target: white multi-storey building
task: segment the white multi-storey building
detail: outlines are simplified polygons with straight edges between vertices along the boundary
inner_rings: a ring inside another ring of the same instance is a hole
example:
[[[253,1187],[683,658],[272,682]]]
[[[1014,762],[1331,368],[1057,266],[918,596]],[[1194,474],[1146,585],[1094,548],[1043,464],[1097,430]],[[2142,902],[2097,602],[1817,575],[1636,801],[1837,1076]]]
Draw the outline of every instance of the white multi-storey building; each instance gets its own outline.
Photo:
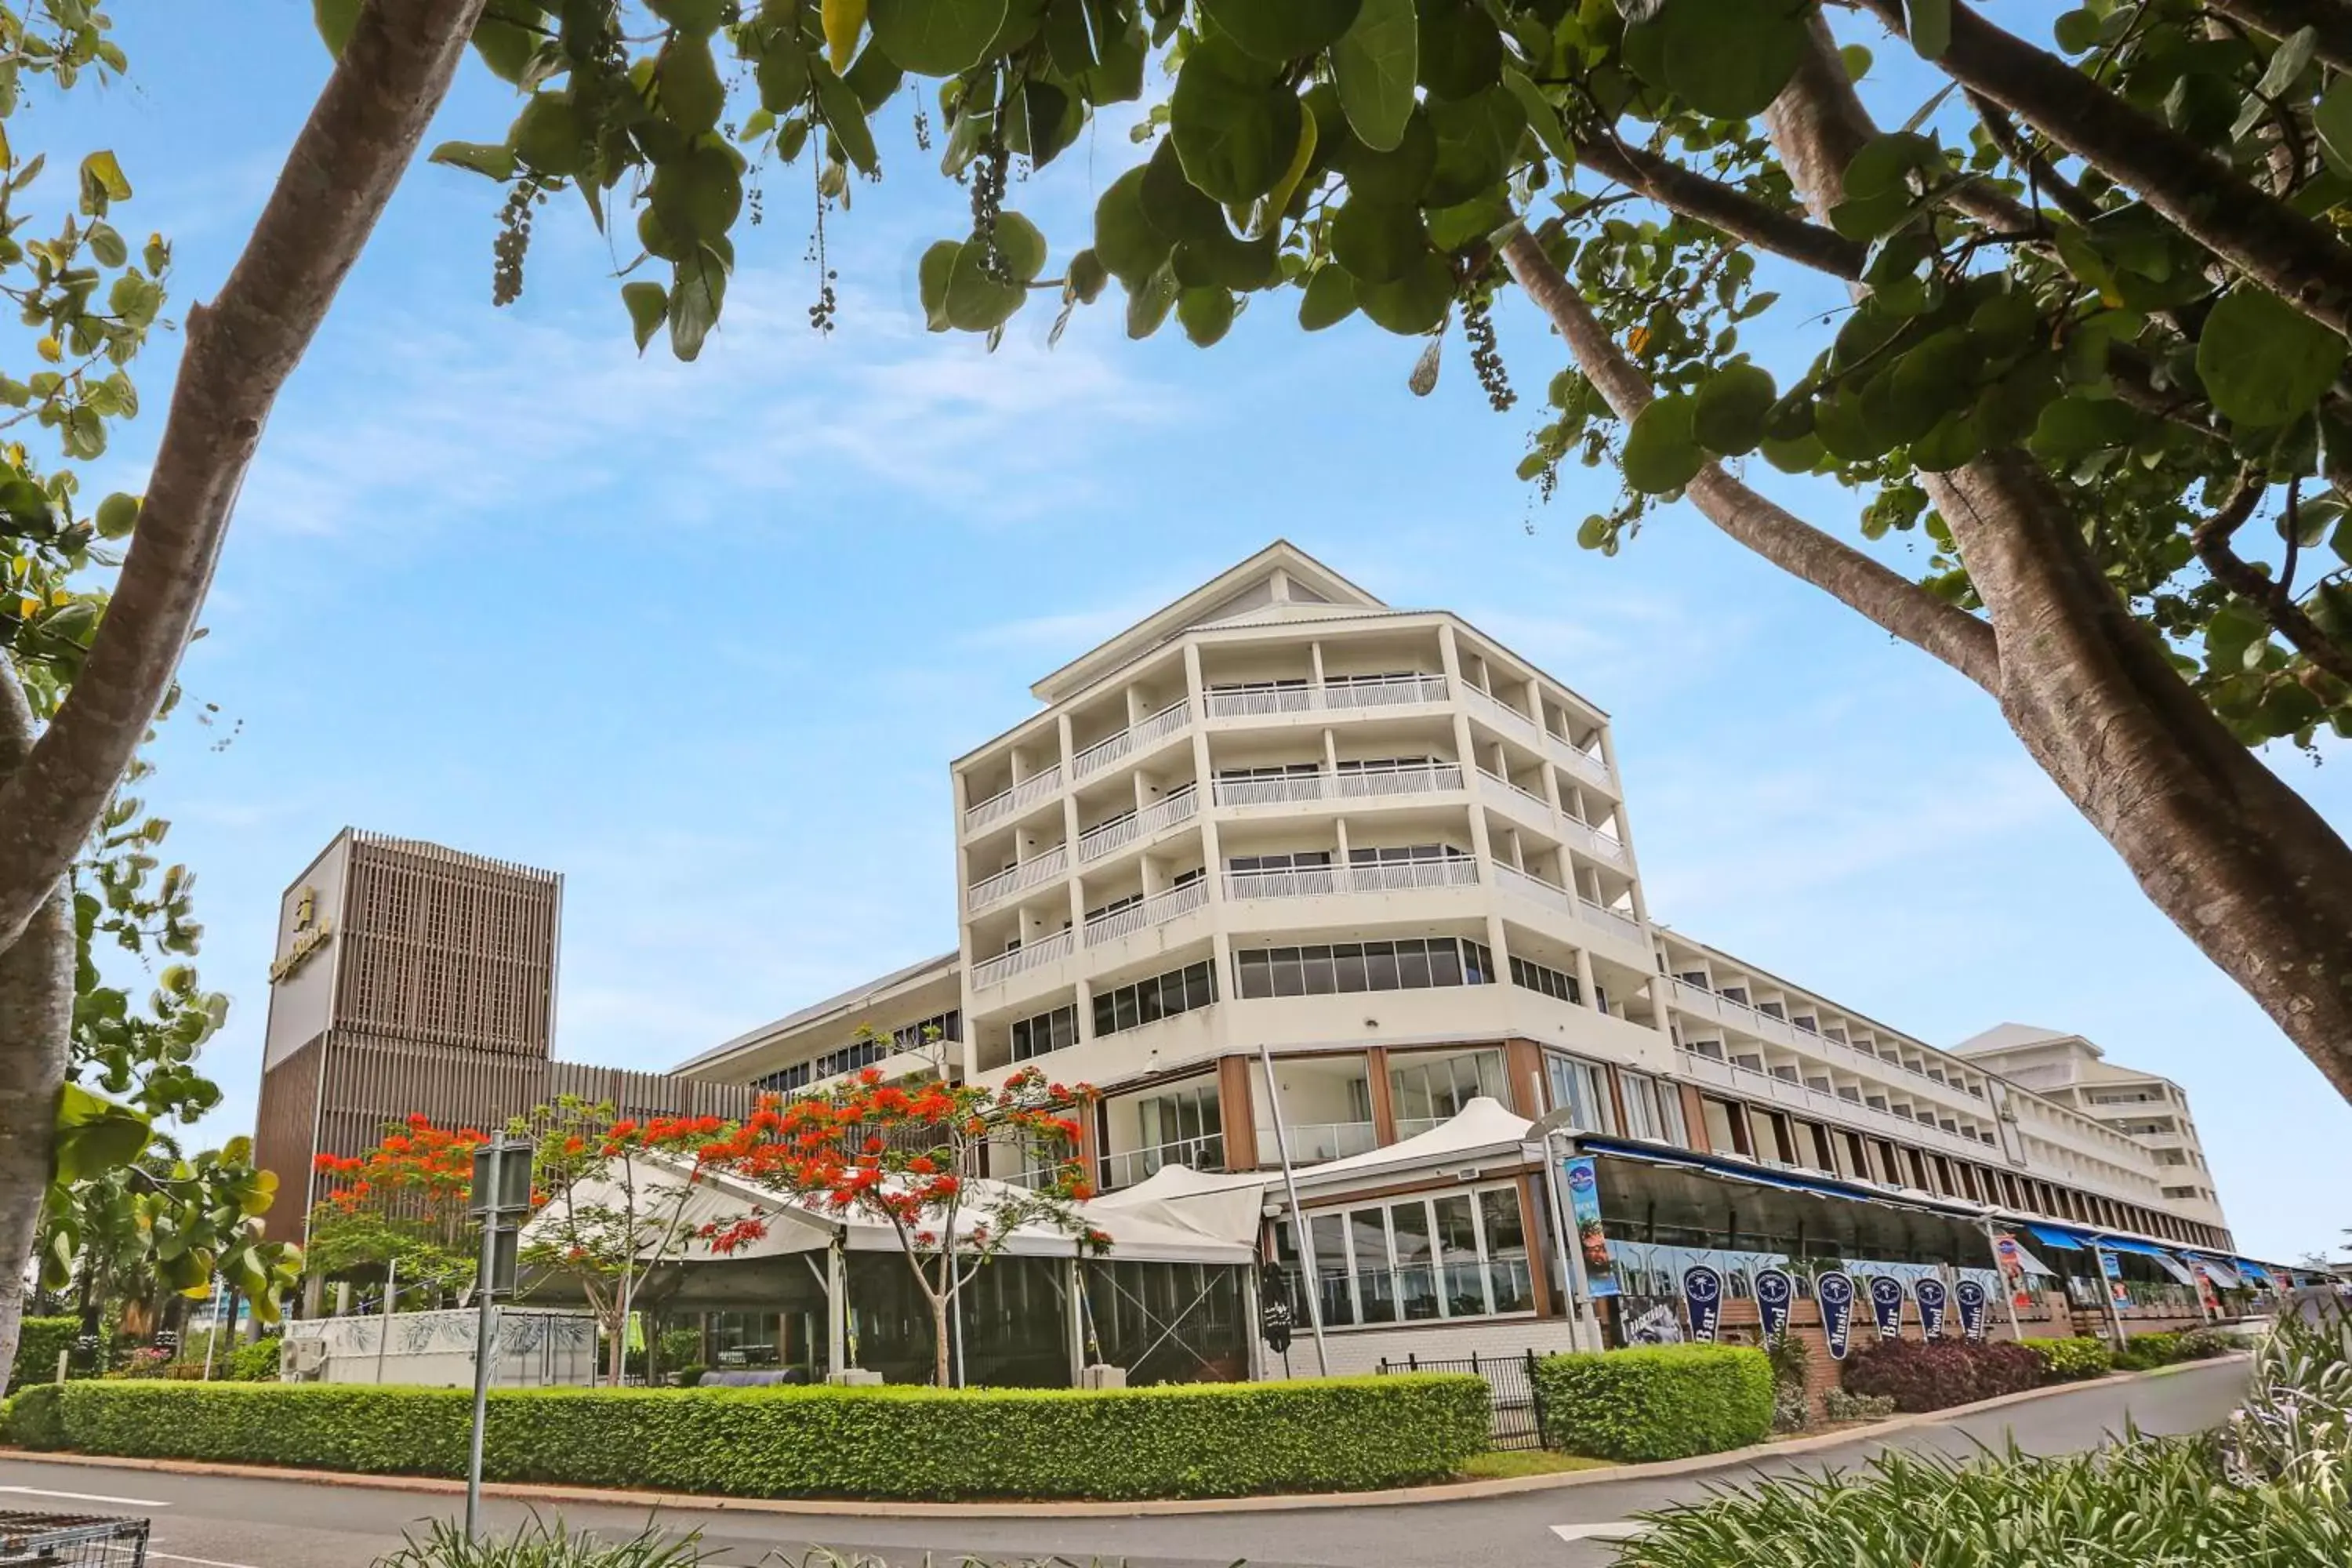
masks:
[[[1287,543],[1276,543],[1035,683],[1038,713],[953,762],[957,950],[755,1030],[684,1066],[685,1073],[795,1091],[871,1065],[890,1075],[940,1070],[985,1084],[1030,1061],[1103,1091],[1087,1152],[1106,1190],[1133,1186],[1168,1164],[1247,1173],[1276,1162],[1276,1097],[1293,1163],[1354,1172],[1393,1192],[1402,1168],[1381,1154],[1449,1122],[1477,1100],[1634,1144],[1938,1203],[2225,1253],[2231,1244],[2200,1160],[2194,1194],[2159,1135],[2070,1082],[2039,1082],[1980,1037],[1958,1054],[1936,1048],[1653,922],[1607,717],[1598,705],[1453,614],[1393,608]],[[1378,1222],[1391,1275],[1467,1247],[1487,1265],[1516,1247],[1538,1301],[1488,1285],[1480,1300],[1540,1312],[1549,1216],[1533,1166],[1490,1161],[1473,1173],[1521,1204],[1413,1199]],[[1337,1308],[1373,1321],[1360,1278]]]

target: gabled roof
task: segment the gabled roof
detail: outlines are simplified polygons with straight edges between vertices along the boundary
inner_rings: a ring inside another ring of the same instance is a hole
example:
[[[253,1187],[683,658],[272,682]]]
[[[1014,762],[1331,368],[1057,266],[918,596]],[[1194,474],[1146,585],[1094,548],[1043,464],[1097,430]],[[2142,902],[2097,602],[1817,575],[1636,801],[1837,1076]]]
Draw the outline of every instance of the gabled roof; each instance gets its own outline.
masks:
[[[1979,1033],[1952,1047],[1954,1054],[1965,1056],[1999,1052],[2042,1045],[2067,1042],[2079,1043],[2095,1057],[2105,1055],[2100,1048],[2078,1035],[2026,1024],[2007,1022]]]
[[[954,973],[961,954],[952,952],[909,965],[866,982],[738,1036],[678,1065],[671,1071],[684,1074],[832,1015],[847,1015],[874,1006],[890,995]]]
[[[1261,623],[1389,609],[1389,605],[1284,539],[1276,542],[1037,681],[1031,689],[1039,700],[1051,704],[1087,686],[1110,670],[1198,625]]]

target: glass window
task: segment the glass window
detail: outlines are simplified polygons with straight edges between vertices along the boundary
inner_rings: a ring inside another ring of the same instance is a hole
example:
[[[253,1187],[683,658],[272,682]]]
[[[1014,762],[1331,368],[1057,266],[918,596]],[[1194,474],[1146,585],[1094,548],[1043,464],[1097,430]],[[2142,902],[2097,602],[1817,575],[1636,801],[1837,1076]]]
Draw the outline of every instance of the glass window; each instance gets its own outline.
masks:
[[[1247,999],[1272,996],[1271,955],[1266,950],[1246,950],[1235,954],[1241,996]]]
[[[1433,1202],[1443,1303],[1447,1317],[1481,1316],[1487,1311],[1473,1201],[1468,1195],[1456,1194],[1437,1198]]]
[[[1333,994],[1338,990],[1334,958],[1330,948],[1323,946],[1303,949],[1304,989],[1307,994]]]
[[[1350,1211],[1347,1217],[1361,1321],[1368,1323],[1396,1321],[1399,1315],[1387,1245],[1385,1209],[1373,1208]]]
[[[1487,1189],[1477,1194],[1492,1311],[1499,1313],[1533,1310],[1534,1300],[1518,1189],[1516,1185]]]
[[[1618,1130],[1604,1072],[1592,1064],[1555,1053],[1547,1053],[1545,1058],[1553,1109],[1568,1110],[1577,1130],[1613,1134]]]
[[[1655,1142],[1662,1137],[1657,1086],[1654,1080],[1646,1075],[1620,1068],[1619,1080],[1623,1096],[1628,1125],[1626,1131],[1629,1136]]]
[[[1304,971],[1298,948],[1278,948],[1272,951],[1274,983],[1274,994],[1277,996],[1297,996],[1304,994]]]
[[[1458,986],[1464,983],[1461,961],[1457,944],[1452,942],[1440,941],[1428,943],[1431,984],[1437,986]]]
[[[1393,942],[1381,942],[1364,943],[1369,988],[1374,992],[1399,989],[1398,963]]]
[[[1420,1200],[1394,1205],[1388,1211],[1396,1264],[1397,1294],[1402,1317],[1408,1320],[1432,1319],[1441,1315],[1440,1299],[1434,1269],[1431,1222],[1427,1205]]]
[[[1400,989],[1427,988],[1432,984],[1426,943],[1419,940],[1406,939],[1396,943]]]
[[[1358,993],[1372,988],[1368,982],[1366,961],[1362,943],[1338,944],[1333,950],[1337,989],[1341,993]]]
[[[1318,1270],[1321,1278],[1321,1301],[1326,1325],[1346,1326],[1357,1321],[1349,1286],[1350,1273],[1343,1217],[1336,1214],[1308,1216]]]

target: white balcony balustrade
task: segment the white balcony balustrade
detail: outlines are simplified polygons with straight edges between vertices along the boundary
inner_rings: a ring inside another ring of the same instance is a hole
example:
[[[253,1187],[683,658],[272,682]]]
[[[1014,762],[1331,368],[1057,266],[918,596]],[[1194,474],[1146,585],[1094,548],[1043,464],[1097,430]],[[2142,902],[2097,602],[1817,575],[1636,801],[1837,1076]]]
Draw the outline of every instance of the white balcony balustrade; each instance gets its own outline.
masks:
[[[1225,1163],[1224,1142],[1220,1132],[1105,1155],[1098,1162],[1099,1186],[1106,1191],[1136,1185],[1168,1165],[1182,1165],[1200,1171],[1222,1171]]]
[[[1316,1163],[1366,1152],[1377,1146],[1376,1129],[1370,1121],[1325,1123],[1288,1124],[1286,1130],[1289,1156],[1294,1164]],[[1275,1130],[1268,1125],[1258,1128],[1258,1141],[1262,1157],[1272,1164],[1277,1149]]]
[[[1066,930],[973,964],[971,971],[971,984],[976,991],[998,984],[1023,972],[1069,956],[1074,947],[1071,931]]]
[[[1259,716],[1307,711],[1316,707],[1314,689],[1303,682],[1292,685],[1211,689],[1206,695],[1207,711],[1212,718]]]
[[[1612,931],[1626,941],[1639,944],[1643,942],[1641,923],[1631,916],[1580,896],[1578,902],[1580,917],[1602,929]]]
[[[1568,889],[1526,872],[1507,866],[1497,865],[1496,875],[1499,885],[1557,911],[1572,917],[1578,914],[1578,900]]]
[[[1213,718],[1250,717],[1322,710],[1348,710],[1445,701],[1449,690],[1444,675],[1404,674],[1365,679],[1328,680],[1319,686],[1307,682],[1211,688],[1206,695],[1207,711]]]
[[[1063,776],[1060,765],[1056,763],[1003,792],[969,807],[964,815],[963,825],[968,834],[998,822],[1060,789]]]
[[[1087,920],[1084,938],[1088,948],[1097,946],[1149,927],[1163,924],[1204,905],[1208,894],[1205,878],[1165,890],[1114,910]]]
[[[1085,778],[1183,728],[1190,721],[1190,700],[1181,700],[1121,731],[1090,745],[1074,757],[1072,766],[1074,778]]]
[[[1196,787],[1188,784],[1151,805],[1098,825],[1082,833],[1078,840],[1078,858],[1082,863],[1097,860],[1125,845],[1148,837],[1197,815],[1200,798]]]
[[[1455,763],[1428,763],[1283,774],[1258,778],[1219,779],[1213,784],[1214,802],[1220,806],[1239,806],[1339,799],[1369,799],[1456,791],[1463,786],[1463,770]]]
[[[974,883],[968,889],[968,907],[974,910],[999,901],[1022,890],[1066,875],[1070,864],[1067,846],[1058,845],[1049,850]]]
[[[1213,798],[1218,806],[1255,805],[1321,800],[1328,797],[1328,775],[1318,772],[1243,778],[1221,778],[1213,783]]]
[[[1237,900],[1274,899],[1476,885],[1476,861],[1466,856],[1438,859],[1266,869],[1229,870],[1224,874],[1226,897]]]
[[[1448,696],[1447,679],[1442,675],[1411,674],[1383,677],[1374,679],[1326,681],[1321,689],[1323,707],[1340,710],[1443,702]]]

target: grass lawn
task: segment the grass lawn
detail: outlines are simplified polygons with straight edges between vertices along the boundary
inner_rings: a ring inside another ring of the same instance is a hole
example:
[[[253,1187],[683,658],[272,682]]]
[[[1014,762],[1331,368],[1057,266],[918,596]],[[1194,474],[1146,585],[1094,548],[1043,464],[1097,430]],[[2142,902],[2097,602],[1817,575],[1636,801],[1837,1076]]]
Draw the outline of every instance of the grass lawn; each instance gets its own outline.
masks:
[[[1491,1451],[1473,1457],[1464,1466],[1461,1474],[1472,1479],[1499,1479],[1559,1473],[1612,1467],[1612,1461],[1543,1450]]]

